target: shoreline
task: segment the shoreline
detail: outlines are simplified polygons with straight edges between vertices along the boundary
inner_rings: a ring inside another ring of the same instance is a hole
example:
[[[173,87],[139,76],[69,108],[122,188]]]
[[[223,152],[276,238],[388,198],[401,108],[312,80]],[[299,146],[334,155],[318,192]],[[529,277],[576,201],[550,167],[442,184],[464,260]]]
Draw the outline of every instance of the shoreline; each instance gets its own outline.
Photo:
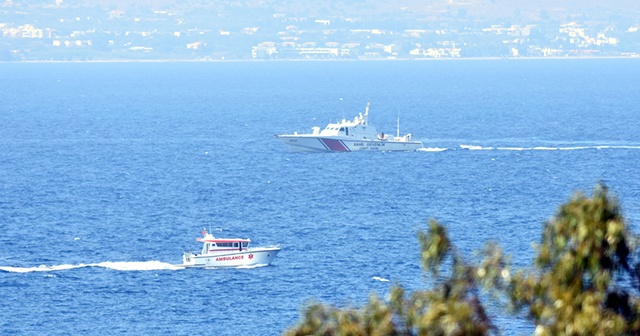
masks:
[[[280,62],[407,62],[452,61],[504,61],[531,60],[586,60],[609,59],[640,59],[640,55],[633,55],[631,56],[567,56],[563,57],[559,56],[545,57],[476,57],[454,58],[398,58],[368,59],[249,59],[235,59],[231,60],[219,59],[115,59],[79,60],[30,60],[0,61],[0,64],[23,63],[257,63]]]

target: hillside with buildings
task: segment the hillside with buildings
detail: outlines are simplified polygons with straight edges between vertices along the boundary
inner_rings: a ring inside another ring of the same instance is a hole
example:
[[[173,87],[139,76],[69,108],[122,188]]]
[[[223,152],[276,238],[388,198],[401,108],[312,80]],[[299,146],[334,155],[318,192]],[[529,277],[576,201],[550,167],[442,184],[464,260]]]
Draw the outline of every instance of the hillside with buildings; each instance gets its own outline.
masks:
[[[628,0],[600,3],[593,1],[520,1],[489,0],[399,1],[306,1],[301,0],[193,1],[131,1],[52,0],[48,1],[5,1],[0,3],[0,61],[168,60],[253,60],[276,59],[405,59],[495,57],[636,57],[640,55],[640,3]]]

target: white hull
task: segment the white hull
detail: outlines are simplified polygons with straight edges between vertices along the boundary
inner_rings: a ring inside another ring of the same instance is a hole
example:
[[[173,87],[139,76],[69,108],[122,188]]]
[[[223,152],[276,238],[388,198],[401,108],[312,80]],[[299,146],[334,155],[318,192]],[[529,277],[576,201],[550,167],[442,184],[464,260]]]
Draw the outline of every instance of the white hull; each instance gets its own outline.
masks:
[[[280,250],[280,247],[267,247],[263,248],[251,248],[247,250],[232,252],[209,254],[201,254],[185,253],[183,257],[183,264],[178,266],[189,267],[210,267],[214,268],[219,267],[235,267],[244,266],[267,265],[271,264]]]
[[[275,136],[293,152],[338,152],[365,151],[415,151],[423,146],[420,141],[402,141],[386,140],[364,139],[357,139],[346,137],[339,137],[308,135],[277,135]]]

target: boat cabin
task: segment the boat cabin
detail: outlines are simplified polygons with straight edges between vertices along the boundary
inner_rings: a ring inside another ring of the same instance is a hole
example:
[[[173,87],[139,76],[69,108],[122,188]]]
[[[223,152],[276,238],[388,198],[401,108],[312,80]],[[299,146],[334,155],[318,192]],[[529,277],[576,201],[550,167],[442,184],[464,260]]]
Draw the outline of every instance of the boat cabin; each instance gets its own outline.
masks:
[[[197,241],[202,242],[203,246],[201,254],[212,254],[225,252],[238,251],[245,251],[248,249],[251,239],[229,238],[219,239],[207,233],[204,238],[197,238]]]
[[[333,124],[329,124],[318,134],[325,136],[343,136],[361,138],[372,138],[376,133],[375,126],[368,126],[366,122],[362,119],[362,115],[359,117],[352,121],[343,120],[341,123]]]
[[[361,113],[352,120],[343,119],[340,123],[330,123],[320,133],[320,135],[327,136],[342,136],[359,138],[364,139],[374,139],[377,134],[375,126],[370,126],[368,122],[369,108],[370,104],[368,103],[364,114]],[[317,130],[314,130],[314,134],[316,134]]]

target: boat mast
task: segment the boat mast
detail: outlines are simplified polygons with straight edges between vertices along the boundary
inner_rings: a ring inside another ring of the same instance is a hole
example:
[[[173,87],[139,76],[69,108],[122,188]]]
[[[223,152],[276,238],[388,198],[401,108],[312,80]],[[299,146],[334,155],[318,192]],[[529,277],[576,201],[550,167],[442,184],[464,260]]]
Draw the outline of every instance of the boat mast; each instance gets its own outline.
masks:
[[[364,121],[363,125],[367,126],[368,124],[368,117],[370,105],[370,101],[368,101],[366,107],[364,117]]]
[[[397,121],[397,137],[400,137],[400,123],[399,121],[400,119],[398,114]]]

